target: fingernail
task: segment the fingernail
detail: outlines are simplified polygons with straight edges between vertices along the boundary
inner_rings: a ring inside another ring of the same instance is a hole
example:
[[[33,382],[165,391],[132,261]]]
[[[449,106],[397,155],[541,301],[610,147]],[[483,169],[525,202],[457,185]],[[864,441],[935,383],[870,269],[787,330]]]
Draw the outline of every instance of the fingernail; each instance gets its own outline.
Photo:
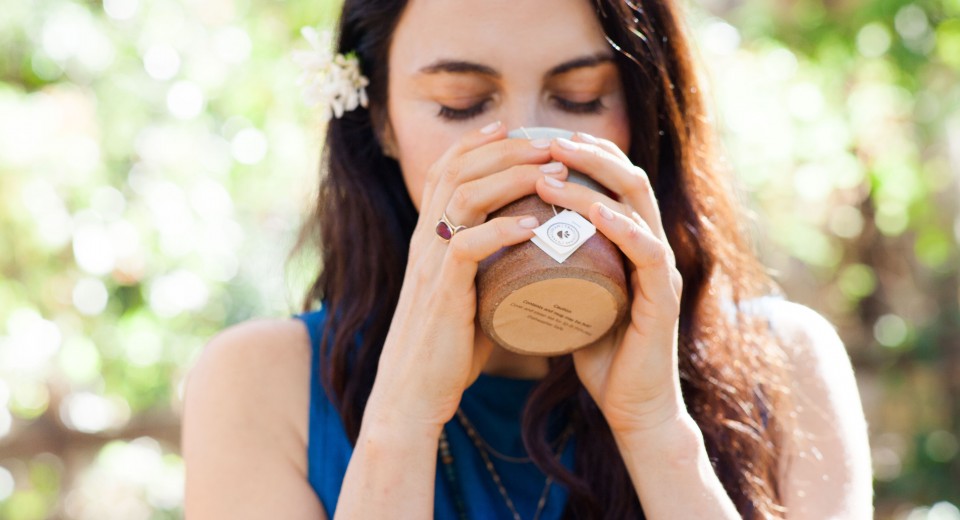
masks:
[[[595,137],[589,134],[582,132],[577,132],[577,137],[587,143],[594,144],[598,144],[599,142]]]
[[[552,177],[548,176],[544,176],[544,179],[547,184],[555,188],[563,188],[565,184],[561,181]]]
[[[556,140],[561,147],[570,150],[576,150],[578,147],[577,143],[564,138],[557,138]]]
[[[532,229],[538,226],[539,224],[538,220],[534,216],[529,216],[523,218],[518,221],[518,223],[522,228]]]
[[[551,162],[542,165],[539,167],[540,171],[546,174],[552,174],[561,172],[563,168],[563,164],[559,162]]]
[[[550,147],[550,142],[548,139],[538,138],[539,139],[534,139],[530,141],[531,146],[535,148],[541,149],[545,149]]]
[[[613,220],[614,216],[613,211],[603,204],[601,202],[599,205],[599,211],[602,217],[608,220]]]
[[[495,132],[501,125],[501,121],[497,121],[489,124],[485,126],[481,129],[481,134],[491,134]]]

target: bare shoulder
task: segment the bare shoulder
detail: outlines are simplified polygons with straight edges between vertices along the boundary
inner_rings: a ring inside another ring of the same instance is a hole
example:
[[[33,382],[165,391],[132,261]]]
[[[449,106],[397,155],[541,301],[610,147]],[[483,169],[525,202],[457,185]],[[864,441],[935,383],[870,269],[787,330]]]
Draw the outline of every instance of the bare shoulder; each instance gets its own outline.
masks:
[[[851,362],[845,346],[832,323],[819,313],[807,306],[783,299],[768,298],[764,300],[763,306],[769,318],[773,329],[779,337],[784,350],[795,369],[794,375],[799,378],[799,382],[826,384],[834,375],[839,376],[839,382],[855,385]],[[824,387],[825,390],[844,390],[837,387]]]
[[[187,408],[193,405],[199,408],[206,404],[205,398],[216,397],[218,411],[242,414],[246,418],[269,424],[262,426],[288,430],[285,434],[294,435],[304,442],[309,399],[310,352],[309,337],[301,321],[293,319],[263,319],[244,322],[225,329],[210,340],[189,372],[185,390],[187,418],[194,417]]]
[[[188,518],[324,518],[322,508],[306,478],[306,448],[309,401],[311,353],[308,334],[302,322],[296,319],[250,320],[228,328],[211,339],[189,372],[185,388],[182,440],[186,469],[185,511]]]
[[[766,299],[763,306],[789,360],[792,398],[796,411],[796,430],[789,435],[785,444],[787,455],[781,462],[781,491],[790,519],[867,519],[873,517],[872,500],[872,475],[867,426],[851,361],[845,347],[834,326],[818,312],[806,306],[785,300]]]
[[[835,327],[823,316],[818,312],[807,306],[784,299],[769,297],[762,300],[760,307],[769,317],[776,333],[784,340],[788,340],[786,345],[795,347],[788,353],[792,356],[817,355],[830,355],[848,357],[843,344],[837,334]]]
[[[308,387],[299,387],[300,382],[309,382],[310,347],[308,334],[301,321],[294,319],[260,319],[244,322],[227,328],[212,338],[207,344],[189,373],[188,386],[203,385],[214,380],[223,382],[248,383],[233,391],[245,393],[244,398],[259,398],[269,396],[277,384],[306,394]],[[271,386],[255,385],[250,384],[269,382],[275,383]],[[287,383],[293,377],[301,380]],[[288,399],[295,396],[285,395]]]

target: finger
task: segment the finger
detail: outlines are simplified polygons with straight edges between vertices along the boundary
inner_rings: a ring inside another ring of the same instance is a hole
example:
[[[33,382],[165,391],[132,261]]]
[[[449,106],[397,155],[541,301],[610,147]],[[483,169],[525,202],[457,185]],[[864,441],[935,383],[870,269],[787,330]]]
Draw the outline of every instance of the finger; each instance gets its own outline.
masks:
[[[522,197],[536,192],[536,183],[542,177],[546,176],[563,180],[567,177],[568,170],[562,163],[553,162],[540,165],[517,165],[502,171],[461,184],[454,189],[445,210],[446,214],[454,223],[472,226],[483,222],[490,213],[503,206]]]
[[[470,385],[478,378],[480,373],[488,361],[494,345],[492,341],[474,341],[472,368],[469,383]],[[479,313],[474,313],[474,325],[477,331],[481,329]]]
[[[482,224],[459,231],[449,241],[444,261],[439,273],[440,279],[446,281],[441,285],[442,290],[451,291],[459,296],[465,291],[473,290],[475,278],[479,262],[502,248],[529,240],[533,235],[533,229],[540,225],[535,216],[511,216],[492,219]]]
[[[659,208],[649,178],[642,168],[624,160],[596,145],[557,138],[556,145],[551,146],[551,153],[555,159],[562,162],[571,169],[582,172],[596,180],[603,185],[621,196],[621,201],[635,208],[659,237],[665,238]]]
[[[643,218],[630,207],[612,199],[608,196],[574,182],[567,182],[559,178],[549,178],[545,176],[537,185],[538,195],[546,202],[569,209],[589,218],[589,212],[592,205],[599,202],[621,213],[630,214],[639,226],[650,231],[654,236],[668,244],[667,239],[653,230]],[[668,246],[671,264],[675,264],[674,251]]]
[[[630,218],[641,228],[661,241],[666,245],[669,264],[675,266],[675,255],[667,240],[657,234],[639,214],[628,206],[613,200],[608,196],[576,183],[572,182],[565,182],[561,179],[543,177],[537,184],[538,195],[546,202],[569,209],[589,218],[590,211],[594,204],[599,203],[611,208],[616,212],[623,214],[625,218]]]
[[[421,199],[421,207],[427,207],[436,187],[436,181],[439,176],[437,168],[447,164],[456,158],[487,143],[502,139],[506,136],[506,127],[498,120],[464,134],[452,145],[445,150],[427,173]]]
[[[629,217],[642,228],[646,229],[652,234],[656,235],[645,220],[635,211],[631,211]],[[676,266],[676,262],[675,253],[670,245],[668,240],[658,237],[661,240],[666,244],[670,265]]]
[[[434,178],[435,187],[431,203],[442,204],[440,208],[432,208],[442,210],[455,188],[460,184],[498,172],[520,164],[541,164],[550,160],[550,141],[546,139],[538,139],[530,140],[518,138],[513,138],[491,142],[445,161],[436,163],[431,173],[438,177]]]
[[[611,141],[606,139],[596,137],[590,134],[583,132],[575,132],[570,140],[599,146],[599,147],[624,161],[630,162],[627,154],[617,145]]]
[[[642,218],[631,218],[599,202],[592,205],[589,212],[589,218],[599,231],[618,246],[635,266],[639,283],[638,289],[646,300],[654,304],[653,308],[659,310],[667,310],[672,314],[679,313],[679,294],[675,289],[675,285],[680,278],[672,262],[668,244],[654,235]]]
[[[619,212],[626,213],[628,208],[623,204],[614,200],[605,194],[574,182],[568,182],[555,176],[541,175],[536,184],[537,193],[543,201],[554,205],[569,209],[589,218],[588,216],[591,206],[596,202],[603,203]]]

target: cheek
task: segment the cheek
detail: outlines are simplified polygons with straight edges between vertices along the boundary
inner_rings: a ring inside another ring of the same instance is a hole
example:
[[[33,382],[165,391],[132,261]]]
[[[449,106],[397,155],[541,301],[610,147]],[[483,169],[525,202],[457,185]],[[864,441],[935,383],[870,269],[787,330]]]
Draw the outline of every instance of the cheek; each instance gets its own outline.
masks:
[[[393,126],[397,130],[396,137],[401,168],[405,184],[415,206],[419,212],[421,208],[424,186],[430,169],[457,140],[460,136],[446,128],[442,128],[440,123],[419,120]]]
[[[575,131],[582,131],[597,137],[605,139],[610,141],[619,147],[625,153],[629,153],[630,141],[630,129],[628,121],[625,117],[617,117],[598,119],[590,124],[571,124],[566,126],[567,129]]]
[[[625,154],[629,154],[630,142],[630,128],[627,120],[625,117],[618,121],[616,126],[614,127],[612,135],[616,136],[612,140]]]
[[[630,141],[630,127],[625,104],[621,96],[611,100],[608,109],[599,117],[583,117],[575,115],[566,115],[563,120],[559,122],[558,126],[573,131],[583,131],[594,136],[608,140],[614,143],[625,153],[629,153]]]
[[[630,129],[625,102],[621,97],[616,102],[616,106],[607,120],[605,129],[607,138],[614,143],[625,153],[629,153],[630,141]]]

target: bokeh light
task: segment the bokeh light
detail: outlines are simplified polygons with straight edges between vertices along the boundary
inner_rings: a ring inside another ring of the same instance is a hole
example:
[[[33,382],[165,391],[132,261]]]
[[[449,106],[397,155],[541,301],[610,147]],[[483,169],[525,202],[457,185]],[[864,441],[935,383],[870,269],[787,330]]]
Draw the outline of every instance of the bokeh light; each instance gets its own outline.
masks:
[[[322,130],[299,96],[291,50],[300,45],[300,26],[331,23],[338,2],[298,3],[172,0],[6,2],[0,21],[0,303],[0,519],[169,519],[182,517],[183,462],[179,454],[179,429],[185,377],[206,341],[225,326],[256,316],[286,316],[294,312],[318,260],[315,251],[286,263],[300,221],[314,196]],[[820,3],[701,0],[690,5],[688,25],[695,35],[706,91],[740,197],[758,217],[752,223],[759,252],[791,298],[815,308],[835,323],[853,361],[870,427],[878,520],[960,520],[960,385],[960,210],[960,4],[955,0]]]

